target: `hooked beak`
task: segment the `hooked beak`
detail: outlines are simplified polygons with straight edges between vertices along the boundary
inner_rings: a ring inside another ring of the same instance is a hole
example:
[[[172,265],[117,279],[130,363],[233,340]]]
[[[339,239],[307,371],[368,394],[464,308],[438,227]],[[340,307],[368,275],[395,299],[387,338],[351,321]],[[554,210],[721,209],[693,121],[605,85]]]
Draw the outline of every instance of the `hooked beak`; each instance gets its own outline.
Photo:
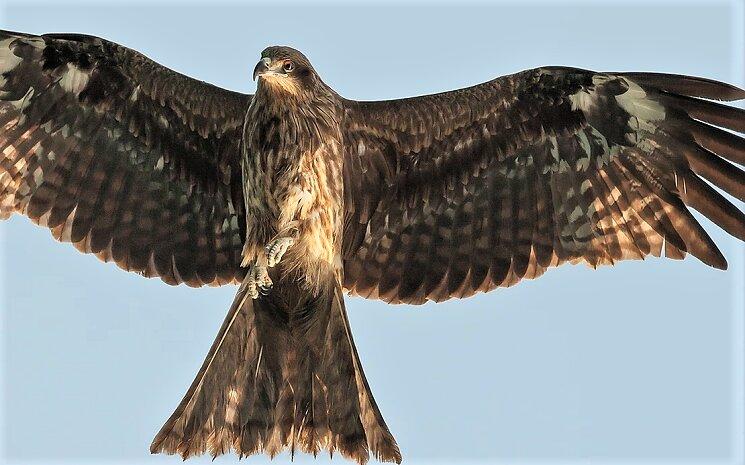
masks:
[[[270,66],[271,58],[265,57],[260,60],[255,67],[253,71],[253,79],[254,81],[259,77],[271,71]]]

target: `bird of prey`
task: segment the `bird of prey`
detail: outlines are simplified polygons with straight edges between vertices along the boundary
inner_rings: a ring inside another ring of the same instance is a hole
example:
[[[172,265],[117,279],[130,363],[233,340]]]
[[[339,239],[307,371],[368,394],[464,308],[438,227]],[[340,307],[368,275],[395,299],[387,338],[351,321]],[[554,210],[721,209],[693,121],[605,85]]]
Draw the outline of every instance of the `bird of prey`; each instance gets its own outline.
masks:
[[[745,215],[725,195],[745,201],[745,141],[745,110],[713,102],[745,99],[744,89],[697,77],[649,73],[599,72],[563,67],[535,68],[460,90],[398,100],[371,102],[346,100],[325,84],[308,59],[292,47],[272,46],[263,51],[252,76],[258,80],[255,95],[231,92],[176,73],[123,46],[99,38],[75,34],[33,35],[4,31],[0,35],[0,218],[17,212],[50,229],[55,238],[135,273],[189,286],[239,284],[235,300],[193,384],[151,444],[151,452],[177,453],[186,458],[197,454],[306,452],[335,451],[362,464],[371,457],[400,463],[401,455],[366,382],[345,311],[343,292],[393,303],[417,304],[466,297],[541,276],[549,267],[581,262],[593,267],[651,255],[682,259],[688,252],[709,266],[725,270],[728,262],[689,210],[690,206],[732,235],[745,241]]]

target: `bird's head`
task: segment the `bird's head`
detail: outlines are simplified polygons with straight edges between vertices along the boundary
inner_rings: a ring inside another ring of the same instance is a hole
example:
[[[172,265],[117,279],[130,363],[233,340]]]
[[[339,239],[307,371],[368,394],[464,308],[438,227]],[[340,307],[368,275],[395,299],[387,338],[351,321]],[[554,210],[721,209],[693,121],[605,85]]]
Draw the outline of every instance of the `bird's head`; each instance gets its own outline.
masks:
[[[259,80],[258,85],[265,86],[274,93],[284,93],[296,97],[312,94],[315,87],[322,84],[310,62],[302,53],[292,48],[284,46],[272,46],[267,48],[262,52],[260,61],[256,65],[253,72],[253,78]]]

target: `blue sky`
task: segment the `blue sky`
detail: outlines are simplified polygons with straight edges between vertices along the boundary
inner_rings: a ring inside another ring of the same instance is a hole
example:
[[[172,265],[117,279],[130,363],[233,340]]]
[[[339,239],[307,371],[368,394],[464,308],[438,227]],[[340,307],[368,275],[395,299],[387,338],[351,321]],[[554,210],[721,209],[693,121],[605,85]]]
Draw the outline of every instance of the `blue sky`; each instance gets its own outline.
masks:
[[[716,271],[691,258],[678,262],[652,258],[593,271],[583,266],[564,266],[534,281],[465,300],[421,307],[395,306],[354,298],[348,301],[351,325],[372,390],[408,464],[455,460],[474,463],[559,462],[660,462],[741,463],[743,459],[743,390],[745,246],[703,221],[731,263],[729,272]],[[484,4],[316,4],[96,3],[6,3],[0,18],[2,28],[32,32],[84,32],[123,43],[180,72],[234,90],[253,92],[250,73],[264,46],[289,44],[305,52],[325,81],[346,97],[363,100],[394,98],[450,90],[539,65],[565,65],[601,70],[661,71],[704,76],[743,85],[743,2],[571,3],[552,1]],[[153,435],[175,407],[199,367],[233,297],[234,287],[189,289],[131,275],[58,243],[23,217],[0,224],[2,291],[2,460],[11,463],[66,461],[176,463],[176,457],[152,457],[146,452]],[[247,463],[268,463],[258,456]],[[233,456],[216,460],[233,464]]]

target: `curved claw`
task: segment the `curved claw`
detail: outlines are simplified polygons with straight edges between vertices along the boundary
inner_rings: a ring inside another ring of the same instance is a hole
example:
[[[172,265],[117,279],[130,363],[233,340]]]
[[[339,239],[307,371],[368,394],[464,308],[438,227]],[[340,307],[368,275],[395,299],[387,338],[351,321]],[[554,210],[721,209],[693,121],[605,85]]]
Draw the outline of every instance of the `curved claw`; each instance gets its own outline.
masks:
[[[256,263],[251,266],[251,267],[246,278],[247,280],[247,294],[253,299],[258,298],[260,294],[267,295],[272,286],[272,281],[268,274],[266,266]]]
[[[294,244],[295,240],[291,237],[280,237],[269,243],[265,248],[267,256],[267,266],[270,267],[276,266],[280,261],[287,250]]]

